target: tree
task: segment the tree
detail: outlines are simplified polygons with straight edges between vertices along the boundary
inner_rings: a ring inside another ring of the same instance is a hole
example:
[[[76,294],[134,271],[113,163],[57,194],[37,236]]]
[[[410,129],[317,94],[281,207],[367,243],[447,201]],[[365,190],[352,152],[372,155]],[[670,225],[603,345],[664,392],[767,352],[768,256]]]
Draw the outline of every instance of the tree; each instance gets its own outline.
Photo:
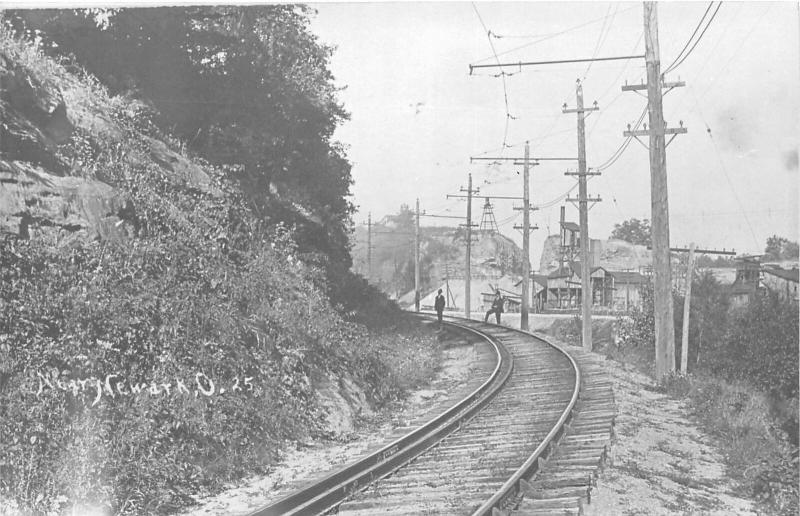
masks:
[[[112,93],[137,97],[155,108],[153,118],[162,129],[182,139],[188,147],[216,165],[224,166],[256,213],[270,224],[281,222],[295,229],[301,252],[323,254],[322,266],[346,271],[350,265],[348,237],[353,207],[347,199],[351,182],[350,167],[341,145],[331,140],[335,127],[349,116],[338,102],[328,62],[333,50],[319,43],[309,29],[310,8],[295,5],[223,6],[106,9],[102,10],[34,10],[7,12],[6,17],[18,31],[40,41],[49,54],[68,55],[107,85]]]
[[[727,329],[728,314],[730,303],[725,287],[718,282],[711,271],[706,270],[693,279],[690,313],[689,340],[689,351],[688,364],[690,371],[694,371],[702,363],[713,363],[717,354],[725,352],[725,333]],[[683,319],[683,305],[685,299],[682,295],[675,298],[675,306],[679,308],[674,311],[675,319],[676,342],[680,342]],[[676,354],[676,364],[680,362],[681,347],[677,345]]]
[[[765,252],[767,259],[776,260],[798,258],[798,242],[789,241],[787,238],[774,235],[767,239],[765,250]]]
[[[633,244],[642,245],[651,245],[651,229],[649,219],[640,220],[636,218],[632,218],[619,224],[615,224],[614,229],[611,234],[611,238],[623,240]]]

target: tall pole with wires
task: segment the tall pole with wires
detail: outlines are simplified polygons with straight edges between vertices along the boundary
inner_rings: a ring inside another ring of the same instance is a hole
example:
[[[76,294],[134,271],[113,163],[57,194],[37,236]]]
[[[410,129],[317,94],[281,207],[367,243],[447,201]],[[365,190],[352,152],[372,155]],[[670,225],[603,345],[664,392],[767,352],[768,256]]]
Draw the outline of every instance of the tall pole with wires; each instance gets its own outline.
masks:
[[[477,191],[472,189],[472,178],[471,173],[468,176],[468,186],[466,190],[461,187],[461,191],[466,191],[467,195],[467,209],[466,228],[465,285],[465,317],[469,320],[471,313],[471,256],[472,234],[472,213],[471,209],[472,197]]]
[[[415,311],[420,312],[420,249],[419,226],[420,215],[419,200],[417,197],[416,202],[414,244],[414,279],[415,301]]]
[[[367,280],[370,281],[372,276],[372,245],[371,240],[372,234],[371,211],[368,214],[368,220],[367,224],[368,228],[367,251],[367,260],[368,264],[367,269]]]
[[[579,79],[576,86],[576,109],[568,109],[564,105],[563,113],[577,113],[578,153],[578,166],[579,196],[577,200],[579,207],[580,246],[581,266],[582,334],[582,347],[588,351],[592,351],[592,332],[591,311],[593,299],[593,292],[591,284],[591,274],[589,253],[590,247],[590,241],[588,231],[588,202],[600,202],[599,198],[589,199],[587,192],[587,176],[600,174],[597,172],[588,172],[586,161],[585,128],[585,112],[598,110],[597,105],[584,109],[582,84]],[[576,175],[568,171],[566,175]]]
[[[684,305],[682,335],[681,362],[681,371],[684,375],[688,373],[688,341],[689,329],[690,309],[692,285],[694,266],[695,243],[691,243],[689,247],[687,264],[686,283],[686,291]]]
[[[647,90],[647,110],[650,127],[628,129],[623,135],[630,138],[648,136],[651,185],[651,227],[654,301],[656,376],[660,378],[675,370],[675,344],[671,282],[671,270],[669,240],[669,219],[666,162],[666,147],[676,136],[688,132],[681,121],[679,128],[668,128],[663,117],[663,88],[671,89],[684,86],[683,82],[666,82],[663,74],[675,69],[692,52],[688,41],[684,49],[689,53],[681,54],[662,74],[660,66],[656,2],[645,1],[643,12],[647,85],[623,85],[622,91]],[[716,10],[696,41],[695,46],[707,29],[717,11]],[[668,142],[664,137],[668,134],[673,136]]]
[[[674,330],[669,239],[668,192],[666,165],[665,132],[662,98],[662,81],[660,65],[657,17],[657,6],[655,2],[644,2],[645,57],[646,61],[648,106],[650,128],[648,132],[650,161],[651,187],[652,252],[654,276],[654,301],[656,374],[659,379],[675,370]]]
[[[529,302],[530,264],[529,262],[530,246],[530,209],[529,186],[530,152],[529,143],[526,141],[524,152],[523,179],[523,251],[522,274],[521,311],[520,328],[523,330],[528,330]]]
[[[649,137],[651,181],[651,203],[653,262],[654,272],[654,307],[656,350],[656,373],[659,378],[675,370],[674,330],[669,241],[669,227],[665,140],[662,97],[657,18],[657,6],[655,2],[644,2],[644,11],[648,104],[650,128]]]

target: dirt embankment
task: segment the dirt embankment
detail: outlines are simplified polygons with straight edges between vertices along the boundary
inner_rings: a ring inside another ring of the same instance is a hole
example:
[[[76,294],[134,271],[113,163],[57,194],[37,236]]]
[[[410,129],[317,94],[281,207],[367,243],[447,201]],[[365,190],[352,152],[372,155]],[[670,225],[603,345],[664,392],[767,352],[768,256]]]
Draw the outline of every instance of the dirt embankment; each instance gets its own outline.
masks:
[[[586,516],[627,515],[664,515],[687,514],[720,515],[755,515],[752,501],[743,498],[736,493],[714,439],[692,422],[691,410],[686,403],[653,391],[651,379],[627,366],[608,360],[606,364],[608,373],[613,381],[618,413],[615,430],[615,438],[607,467],[600,477],[590,503],[586,507]]]
[[[462,342],[452,344],[443,350],[441,368],[430,383],[412,392],[402,403],[373,412],[363,401],[351,384],[344,389],[332,389],[323,392],[324,404],[330,408],[329,427],[334,439],[298,443],[286,453],[284,460],[269,475],[254,477],[231,487],[218,495],[202,497],[197,507],[181,514],[196,516],[247,514],[260,507],[329,474],[337,469],[374,451],[409,431],[410,427],[439,413],[461,395],[465,395],[475,377],[484,374],[476,369],[478,350],[471,344]]]

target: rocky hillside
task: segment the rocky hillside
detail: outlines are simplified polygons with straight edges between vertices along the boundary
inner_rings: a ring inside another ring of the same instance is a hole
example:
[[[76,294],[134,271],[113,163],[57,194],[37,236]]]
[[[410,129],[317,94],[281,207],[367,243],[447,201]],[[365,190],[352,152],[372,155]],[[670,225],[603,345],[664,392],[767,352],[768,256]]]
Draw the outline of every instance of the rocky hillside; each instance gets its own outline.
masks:
[[[59,238],[73,237],[89,241],[97,239],[123,241],[134,235],[138,210],[122,184],[127,178],[114,176],[104,165],[140,167],[157,167],[161,176],[175,186],[204,195],[219,197],[222,193],[211,177],[213,171],[193,161],[147,133],[156,131],[154,127],[141,133],[137,127],[147,115],[147,108],[142,104],[110,98],[102,87],[84,77],[83,81],[62,67],[42,61],[31,48],[6,48],[0,54],[0,139],[2,143],[0,165],[0,231],[26,239],[47,232]]]
[[[372,281],[390,295],[398,297],[413,289],[414,279],[413,246],[413,232],[402,226],[375,224],[373,228]],[[443,227],[420,227],[420,237],[421,287],[423,292],[438,285],[446,278],[462,278],[466,252],[465,235],[462,229]],[[474,231],[471,258],[474,274],[496,276],[505,275],[520,276],[522,267],[522,251],[513,240],[499,233]],[[353,251],[354,269],[362,275],[367,276],[367,228],[356,228]]]
[[[373,406],[395,399],[429,372],[437,349],[432,339],[409,326],[396,330],[397,314],[385,298],[353,276],[343,276],[352,300],[362,299],[357,311],[333,308],[323,269],[299,251],[297,237],[273,214],[303,207],[281,198],[278,190],[263,191],[259,207],[281,205],[268,219],[244,195],[234,166],[214,166],[186,150],[186,145],[156,125],[152,104],[110,91],[74,62],[46,57],[34,44],[18,38],[0,26],[0,514],[169,514],[192,503],[194,494],[219,490],[225,482],[271,469],[287,441],[329,435],[325,392],[357,388]]]
[[[592,266],[600,266],[610,270],[633,270],[638,271],[640,268],[650,266],[652,262],[651,252],[645,246],[632,244],[626,241],[614,239],[602,240],[591,239],[592,257]],[[559,247],[560,243],[559,235],[549,235],[545,241],[539,265],[539,271],[544,274],[550,273],[558,268],[560,253]]]

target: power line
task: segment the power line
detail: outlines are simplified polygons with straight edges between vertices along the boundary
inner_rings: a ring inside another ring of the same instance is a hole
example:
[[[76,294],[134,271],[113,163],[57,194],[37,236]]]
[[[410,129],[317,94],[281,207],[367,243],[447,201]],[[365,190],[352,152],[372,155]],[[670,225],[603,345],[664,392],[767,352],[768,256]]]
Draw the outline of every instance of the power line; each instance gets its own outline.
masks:
[[[610,32],[610,30],[619,8],[619,4],[617,4],[613,15],[610,21],[606,25],[606,20],[604,19],[603,25],[598,36],[598,40],[592,57],[596,58],[602,45]],[[590,61],[584,73],[583,81],[585,81],[594,61]],[[605,19],[607,18],[613,4],[609,3]],[[605,35],[603,34],[605,29]]]
[[[607,19],[608,15],[588,21],[579,25],[568,28],[562,31],[547,35],[535,41],[521,45],[500,53],[495,54],[493,57],[486,57],[475,62],[480,63],[518,50],[532,46],[541,42],[573,31],[584,27]],[[638,5],[634,5],[619,12],[623,13],[639,7]],[[495,35],[501,37],[509,37],[507,36]]]
[[[739,45],[726,62],[719,70],[725,70],[734,58],[736,58],[741,49],[748,40],[755,30],[760,24],[762,20],[769,12],[773,4],[768,4],[767,8],[751,27],[747,34],[740,41]],[[716,74],[714,78],[703,92],[697,97],[702,98],[706,93],[716,82],[721,77],[725,74]],[[706,60],[701,68],[704,70],[707,63],[714,56],[713,51]],[[721,38],[718,43],[721,41]]]
[[[617,150],[615,150],[611,157],[606,160],[605,162],[598,166],[593,168],[597,171],[602,171],[608,168],[614,164],[622,155],[629,145],[633,138],[632,136],[629,136]],[[647,111],[647,107],[645,107],[634,127],[634,130],[638,128],[642,122]]]
[[[690,37],[687,41],[684,46],[678,54],[670,65],[666,67],[664,73],[666,73],[680,58],[686,50],[691,43],[694,37],[702,25],[708,13],[713,5],[714,1],[710,1],[706,9]]]
[[[618,85],[620,80],[630,63],[630,61],[626,61],[625,65],[613,82],[609,86],[598,98],[600,102],[614,87]],[[592,127],[589,131],[589,136],[591,134],[598,124],[600,119],[604,113],[608,111],[608,108],[612,105],[622,96],[624,92],[620,91],[607,105],[603,105],[604,110],[597,117]],[[635,53],[644,36],[643,30],[639,35],[639,36],[631,51],[632,54]]]
[[[510,114],[508,102],[507,88],[505,76],[506,75],[501,66],[500,78],[502,79],[506,116],[503,140],[503,148],[506,148],[508,131],[510,120],[514,117]],[[499,58],[490,35],[491,33],[487,28],[474,2],[473,1],[472,6],[485,32],[496,61],[499,66],[500,63]]]
[[[689,90],[697,108],[697,111],[706,127],[707,133],[712,142],[717,159],[724,176],[729,185],[742,214],[754,240],[757,247],[759,244],[751,223],[744,209],[744,207],[738,195],[728,174],[717,145],[710,128],[703,113],[698,100],[694,93],[694,89],[690,85]]]
[[[720,1],[711,17],[703,30],[700,34],[695,42],[689,50],[678,62],[671,65],[661,74],[663,75],[674,70],[684,62],[689,56],[700,41],[707,30],[710,26],[722,5]]]

